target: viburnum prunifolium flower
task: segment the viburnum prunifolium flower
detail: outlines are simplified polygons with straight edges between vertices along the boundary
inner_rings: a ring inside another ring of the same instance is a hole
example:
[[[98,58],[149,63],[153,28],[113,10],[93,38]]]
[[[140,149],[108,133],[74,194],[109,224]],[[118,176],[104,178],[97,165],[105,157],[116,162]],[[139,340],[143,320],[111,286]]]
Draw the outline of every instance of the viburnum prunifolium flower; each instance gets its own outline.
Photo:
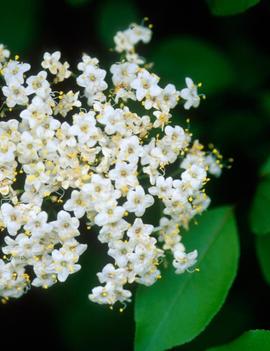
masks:
[[[204,189],[210,174],[220,176],[222,166],[219,153],[206,151],[198,140],[193,140],[188,128],[172,123],[173,109],[180,105],[186,109],[199,106],[202,95],[198,93],[198,87],[190,78],[186,77],[186,86],[179,90],[172,84],[162,85],[158,76],[135,50],[136,44],[149,42],[152,35],[150,28],[132,23],[127,30],[115,34],[115,50],[122,58],[110,66],[111,80],[96,58],[83,54],[75,72],[71,72],[69,63],[62,60],[61,52],[44,53],[40,71],[31,73],[29,64],[20,62],[19,57],[10,58],[10,52],[0,44],[1,99],[0,146],[0,223],[2,234],[2,243],[0,263],[0,294],[3,302],[10,298],[18,298],[28,291],[31,286],[47,288],[58,282],[64,282],[70,274],[76,273],[80,268],[79,259],[88,246],[81,243],[79,227],[81,219],[86,218],[88,228],[97,228],[99,241],[106,245],[111,263],[105,265],[97,275],[100,285],[92,289],[89,299],[97,303],[111,305],[130,301],[132,294],[128,287],[134,283],[150,286],[162,277],[159,268],[163,256],[168,253],[177,274],[187,272],[196,262],[198,254],[195,246],[193,252],[187,252],[182,242],[182,229],[187,227],[194,216],[203,212],[211,202]],[[147,223],[145,216],[150,208],[159,201],[162,213],[157,223]],[[62,91],[57,85],[67,79],[76,90]],[[54,207],[54,211],[47,210]]]

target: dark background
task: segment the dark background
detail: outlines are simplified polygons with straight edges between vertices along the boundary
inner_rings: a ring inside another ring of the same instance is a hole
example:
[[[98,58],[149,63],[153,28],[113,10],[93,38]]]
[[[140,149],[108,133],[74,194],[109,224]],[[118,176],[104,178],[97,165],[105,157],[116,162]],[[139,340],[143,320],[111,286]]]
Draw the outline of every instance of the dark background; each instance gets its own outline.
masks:
[[[212,200],[212,206],[231,203],[235,206],[240,233],[241,253],[239,272],[224,306],[204,332],[192,342],[176,349],[195,351],[204,350],[211,345],[220,344],[232,339],[249,329],[269,329],[269,303],[270,289],[264,282],[257,262],[253,234],[249,231],[248,213],[255,189],[259,167],[270,153],[270,53],[269,36],[270,4],[266,0],[244,13],[235,16],[217,17],[212,15],[205,1],[196,0],[156,2],[136,1],[77,1],[83,4],[74,6],[75,0],[32,0],[2,1],[1,8],[0,41],[7,45],[24,60],[32,63],[34,71],[38,71],[43,51],[61,50],[64,58],[75,68],[83,51],[100,58],[101,66],[107,68],[117,56],[108,50],[112,45],[111,39],[117,29],[124,29],[132,20],[140,22],[147,15],[154,26],[154,38],[147,48],[141,47],[142,55],[156,62],[156,70],[164,78],[176,83],[182,82],[185,75],[190,75],[196,80],[202,79],[207,98],[198,109],[179,116],[179,123],[189,116],[191,120],[191,130],[205,143],[213,143],[219,148],[226,159],[233,158],[234,162],[232,169],[225,169],[221,178],[207,188]],[[18,347],[36,351],[41,347],[59,351],[110,350],[131,350],[134,336],[133,305],[129,305],[123,313],[93,304],[86,298],[91,288],[97,284],[95,273],[107,262],[105,247],[98,243],[93,234],[84,232],[83,241],[90,243],[89,252],[81,258],[82,270],[64,283],[47,290],[35,289],[20,299],[0,306],[1,339],[0,348],[12,350]],[[204,55],[204,50],[210,50],[210,56]],[[172,43],[167,51],[167,43]]]

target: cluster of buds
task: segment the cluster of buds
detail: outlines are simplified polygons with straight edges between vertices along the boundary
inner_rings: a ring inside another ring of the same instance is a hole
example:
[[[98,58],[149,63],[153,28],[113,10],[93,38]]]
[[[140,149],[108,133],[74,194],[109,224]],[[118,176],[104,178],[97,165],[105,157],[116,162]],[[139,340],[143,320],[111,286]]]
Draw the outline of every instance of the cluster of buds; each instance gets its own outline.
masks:
[[[2,243],[0,263],[0,295],[3,300],[20,297],[32,286],[47,288],[59,281],[64,282],[69,275],[81,269],[78,260],[88,245],[80,243],[80,219],[85,219],[89,228],[98,228],[98,240],[108,248],[108,254],[111,260],[97,275],[101,285],[94,288],[89,295],[90,300],[102,304],[124,303],[130,301],[132,293],[127,287],[134,282],[150,286],[161,277],[159,266],[167,252],[177,273],[192,271],[191,267],[196,263],[198,251],[187,252],[182,242],[182,230],[186,229],[194,216],[203,212],[208,206],[210,201],[204,188],[210,174],[218,176],[222,168],[219,154],[206,151],[197,139],[192,142],[192,136],[188,129],[172,124],[172,109],[182,104],[184,108],[198,107],[201,97],[197,91],[197,87],[190,78],[186,78],[186,87],[178,91],[172,83],[161,87],[159,77],[150,70],[144,59],[136,53],[135,47],[139,42],[148,43],[152,35],[151,28],[133,23],[126,31],[116,33],[114,50],[122,55],[121,61],[114,63],[110,68],[112,82],[105,82],[107,72],[99,66],[99,60],[84,53],[77,72],[71,73],[68,62],[61,63],[61,52],[45,53],[41,64],[42,70],[34,75],[27,74],[31,65],[19,61],[18,57],[10,60],[10,52],[0,44],[1,113],[0,132],[0,225],[2,233]],[[146,223],[145,213],[158,202],[161,214],[158,223]],[[64,92],[59,88],[66,79],[74,89]]]

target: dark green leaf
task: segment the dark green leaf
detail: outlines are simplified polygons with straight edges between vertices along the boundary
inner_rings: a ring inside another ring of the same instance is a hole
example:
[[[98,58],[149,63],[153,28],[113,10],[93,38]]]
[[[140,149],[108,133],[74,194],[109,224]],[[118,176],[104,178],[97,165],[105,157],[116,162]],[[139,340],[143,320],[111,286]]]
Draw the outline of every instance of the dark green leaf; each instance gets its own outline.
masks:
[[[225,345],[219,347],[215,347],[208,350],[210,351],[269,351],[270,339],[270,331],[262,330],[252,330],[247,332],[242,335],[237,339]]]
[[[270,158],[268,158],[266,162],[265,162],[261,168],[260,173],[260,174],[262,177],[266,176],[270,176]]]
[[[161,351],[188,342],[197,336],[208,324],[213,317],[222,306],[236,274],[239,251],[236,226],[232,210],[226,206],[205,213],[199,220],[199,225],[192,225],[189,231],[184,238],[188,251],[197,248],[199,252],[199,258],[197,266],[201,269],[199,273],[176,275],[173,269],[164,270],[162,279],[150,288],[138,288],[135,311],[136,329],[136,351]]]
[[[209,6],[213,14],[219,16],[224,16],[237,14],[245,11],[251,7],[259,3],[261,1],[259,0],[207,0]]]
[[[260,235],[264,235],[270,233],[270,177],[266,176],[261,179],[257,187],[251,210],[250,216],[251,228],[254,233]],[[267,170],[267,166],[263,171],[266,172]]]
[[[196,82],[202,82],[203,86],[200,90],[207,94],[207,93],[212,94],[217,93],[227,88],[233,83],[234,75],[232,67],[222,52],[207,43],[194,38],[182,37],[178,37],[174,38],[169,38],[159,44],[154,51],[152,58],[154,64],[154,70],[165,80],[176,84],[179,89],[185,86],[185,77],[190,77]]]
[[[8,1],[1,1],[1,15],[2,13],[0,24],[0,43],[4,44],[15,54],[21,53],[24,50],[30,47],[30,46],[34,41],[38,32],[38,23],[39,25],[38,11],[40,2],[35,0],[27,0],[23,1],[19,0],[12,0]]]
[[[97,30],[103,43],[110,49],[113,45],[113,38],[117,31],[124,30],[133,22],[141,21],[138,11],[135,4],[131,1],[120,0],[112,1],[107,0],[100,3],[100,9],[99,14],[96,21]]]
[[[268,236],[264,236],[258,237],[256,239],[256,248],[257,254],[261,268],[264,277],[268,284],[270,284],[270,235],[266,235]]]
[[[211,347],[229,342],[251,328],[253,324],[253,316],[254,312],[249,300],[244,296],[242,292],[238,293],[234,289],[234,293],[231,294],[224,304],[221,309],[203,332],[190,342],[184,345],[179,348],[180,351],[204,351]]]

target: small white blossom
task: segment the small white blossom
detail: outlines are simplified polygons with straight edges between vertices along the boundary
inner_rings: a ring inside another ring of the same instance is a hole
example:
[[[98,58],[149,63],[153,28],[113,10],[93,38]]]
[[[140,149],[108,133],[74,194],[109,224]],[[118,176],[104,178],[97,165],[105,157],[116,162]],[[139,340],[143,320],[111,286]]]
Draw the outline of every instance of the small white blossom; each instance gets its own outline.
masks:
[[[151,97],[155,97],[159,95],[161,91],[161,89],[158,85],[159,79],[156,75],[150,74],[147,70],[143,69],[145,70],[139,72],[136,79],[132,80],[131,87],[136,90],[136,97],[138,101],[140,101],[149,94]]]
[[[41,65],[44,69],[48,69],[50,72],[51,73],[55,75],[57,72],[59,66],[59,62],[61,55],[62,54],[58,51],[55,52],[51,54],[47,52],[45,54],[44,52],[43,60],[41,64]]]
[[[2,44],[0,44],[0,66],[1,68],[1,64],[5,62],[10,56],[10,51],[6,49],[4,45]]]
[[[60,282],[64,282],[70,274],[77,272],[81,267],[80,265],[76,263],[78,259],[77,255],[75,255],[70,251],[66,250],[63,248],[59,249],[61,250],[54,250],[52,253],[52,270],[56,273],[57,277]]]
[[[26,90],[21,84],[18,80],[14,80],[10,82],[8,86],[4,86],[2,89],[4,95],[7,98],[6,103],[8,107],[12,108],[17,105],[26,105],[28,101]]]
[[[26,80],[27,86],[26,91],[27,95],[35,94],[42,97],[46,97],[48,91],[50,91],[50,85],[48,81],[47,80],[47,72],[45,71],[41,71],[35,76],[31,76]]]
[[[86,211],[86,207],[87,201],[86,203],[86,198],[83,192],[80,192],[76,190],[74,190],[71,195],[71,198],[65,203],[64,208],[67,211],[73,211],[75,216],[75,217],[79,218],[83,217]]]
[[[141,217],[145,212],[146,208],[147,208],[153,205],[154,201],[153,197],[150,195],[145,193],[144,189],[140,186],[136,186],[135,190],[129,190],[128,194],[127,195],[127,201],[124,205],[125,209],[129,212],[134,212],[137,217]]]
[[[197,87],[190,78],[187,77],[185,80],[187,87],[188,88],[185,88],[180,91],[180,96],[186,101],[184,105],[185,110],[186,109],[190,109],[192,107],[198,107],[200,103],[200,98],[197,91]]]
[[[180,250],[175,250],[174,253],[174,258],[173,265],[176,269],[176,272],[177,274],[182,273],[187,270],[194,265],[197,261],[197,257],[198,255],[197,250],[195,250],[187,254],[184,251]]]
[[[16,235],[19,229],[22,227],[23,223],[22,212],[17,208],[8,203],[4,203],[1,207],[1,213],[3,221],[10,235]]]
[[[10,60],[7,64],[3,69],[2,71],[5,81],[8,86],[12,83],[16,83],[20,85],[24,83],[24,76],[25,72],[29,71],[31,67],[29,64],[23,63],[19,63],[18,61]]]

